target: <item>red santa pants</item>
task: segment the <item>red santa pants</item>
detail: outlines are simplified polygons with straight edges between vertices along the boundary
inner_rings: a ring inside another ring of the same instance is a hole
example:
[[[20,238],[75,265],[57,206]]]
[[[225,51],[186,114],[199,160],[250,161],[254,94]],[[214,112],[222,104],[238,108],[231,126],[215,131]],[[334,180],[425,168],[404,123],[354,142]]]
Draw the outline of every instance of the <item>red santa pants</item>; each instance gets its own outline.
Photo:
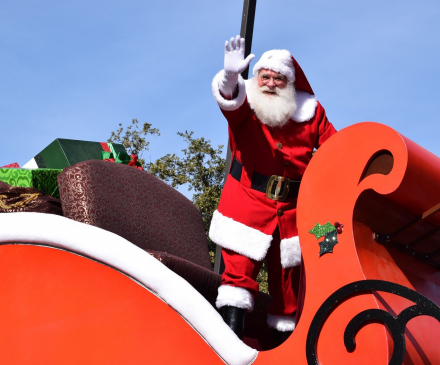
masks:
[[[269,291],[274,300],[268,308],[268,313],[273,315],[288,316],[292,316],[297,309],[299,283],[300,279],[300,266],[285,269],[281,266],[280,247],[280,237],[278,227],[273,235],[273,240],[266,256],[268,272],[268,283]],[[244,256],[228,249],[222,248],[222,254],[225,265],[225,270],[222,275],[222,285],[226,285],[243,288],[249,291],[255,299],[259,292],[259,286],[256,280],[258,274],[263,264],[263,261],[257,261]]]

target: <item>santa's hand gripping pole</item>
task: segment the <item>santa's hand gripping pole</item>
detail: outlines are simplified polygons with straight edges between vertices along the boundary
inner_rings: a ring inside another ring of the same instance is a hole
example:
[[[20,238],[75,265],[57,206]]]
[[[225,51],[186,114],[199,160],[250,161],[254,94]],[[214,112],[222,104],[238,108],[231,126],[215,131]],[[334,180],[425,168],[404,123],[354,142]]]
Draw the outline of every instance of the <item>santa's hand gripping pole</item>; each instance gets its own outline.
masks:
[[[234,93],[238,81],[238,77],[248,66],[255,55],[251,54],[245,58],[245,39],[237,35],[235,39],[231,37],[230,42],[226,41],[225,45],[224,68],[222,77],[219,82],[219,88],[224,97],[231,99]]]

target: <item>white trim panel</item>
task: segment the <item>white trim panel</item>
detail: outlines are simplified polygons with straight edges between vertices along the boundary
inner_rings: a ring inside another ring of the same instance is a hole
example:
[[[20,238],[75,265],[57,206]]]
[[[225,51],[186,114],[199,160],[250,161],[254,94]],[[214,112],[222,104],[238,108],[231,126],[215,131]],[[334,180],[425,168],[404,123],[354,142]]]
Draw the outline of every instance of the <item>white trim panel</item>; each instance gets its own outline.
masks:
[[[296,320],[295,316],[283,316],[268,314],[268,317],[267,322],[269,327],[277,330],[281,332],[285,332],[292,331],[295,329],[296,324]]]
[[[0,242],[26,242],[43,244],[69,250],[100,261],[113,267],[129,275],[154,292],[163,300],[180,314],[205,340],[226,363],[232,365],[248,365],[253,363],[259,352],[244,344],[224,322],[221,316],[211,304],[185,280],[170,270],[159,261],[143,250],[121,237],[108,231],[52,214],[19,212],[0,214]]]
[[[253,70],[253,74],[254,76],[258,75],[260,69],[269,69],[285,76],[293,83],[295,80],[295,71],[291,54],[288,50],[284,50],[274,49],[276,50],[271,50],[264,53],[263,54],[258,62],[254,65]]]
[[[219,83],[223,77],[224,71],[225,70],[221,70],[220,72],[216,74],[212,82],[212,90],[214,97],[220,108],[226,111],[232,111],[237,109],[242,106],[246,99],[246,92],[244,80],[240,74],[238,77],[238,87],[239,91],[238,95],[235,99],[229,100],[225,99],[220,93],[219,87]]]
[[[252,259],[259,261],[263,260],[267,253],[273,238],[272,235],[268,235],[225,216],[217,210],[213,213],[209,234],[210,239],[221,247],[226,248]]]
[[[291,117],[294,121],[299,123],[307,121],[314,117],[317,105],[317,101],[315,96],[306,92],[300,90],[296,90],[296,96],[297,108]]]
[[[245,309],[249,312],[253,311],[254,303],[254,299],[251,294],[248,290],[243,288],[226,285],[221,285],[218,289],[218,294],[216,302],[216,307],[220,308],[224,306],[233,306],[239,308]]]
[[[299,266],[301,263],[301,249],[298,236],[296,236],[286,239],[282,239],[280,243],[281,262],[282,268],[289,268]]]

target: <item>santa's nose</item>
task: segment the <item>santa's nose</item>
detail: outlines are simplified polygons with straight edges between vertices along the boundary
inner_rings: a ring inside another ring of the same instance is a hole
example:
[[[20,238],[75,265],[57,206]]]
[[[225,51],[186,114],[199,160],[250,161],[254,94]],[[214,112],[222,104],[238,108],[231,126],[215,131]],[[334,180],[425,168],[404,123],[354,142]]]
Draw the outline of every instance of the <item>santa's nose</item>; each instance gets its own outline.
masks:
[[[274,88],[276,85],[274,79],[270,78],[266,85],[270,88]]]

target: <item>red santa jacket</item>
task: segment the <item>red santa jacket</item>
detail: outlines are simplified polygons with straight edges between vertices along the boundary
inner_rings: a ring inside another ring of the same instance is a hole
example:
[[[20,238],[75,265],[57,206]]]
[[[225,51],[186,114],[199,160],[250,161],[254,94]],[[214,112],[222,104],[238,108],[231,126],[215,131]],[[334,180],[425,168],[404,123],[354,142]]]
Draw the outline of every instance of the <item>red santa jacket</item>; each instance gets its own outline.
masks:
[[[214,213],[209,234],[211,239],[222,247],[227,248],[258,261],[264,258],[272,240],[272,235],[278,224],[281,237],[281,261],[283,268],[299,265],[301,257],[296,221],[296,197],[282,202],[269,199],[265,193],[252,189],[251,184],[253,173],[257,172],[266,176],[277,175],[287,177],[293,180],[300,180],[312,156],[313,149],[319,147],[336,131],[327,118],[324,109],[312,94],[297,89],[296,97],[297,108],[290,121],[282,127],[272,128],[260,122],[253,111],[246,92],[244,79],[239,78],[238,95],[234,100],[226,100],[220,93],[218,87],[219,73],[213,80],[213,94],[229,124],[229,141],[232,154],[243,166],[240,182],[229,175],[224,187],[218,209]]]

